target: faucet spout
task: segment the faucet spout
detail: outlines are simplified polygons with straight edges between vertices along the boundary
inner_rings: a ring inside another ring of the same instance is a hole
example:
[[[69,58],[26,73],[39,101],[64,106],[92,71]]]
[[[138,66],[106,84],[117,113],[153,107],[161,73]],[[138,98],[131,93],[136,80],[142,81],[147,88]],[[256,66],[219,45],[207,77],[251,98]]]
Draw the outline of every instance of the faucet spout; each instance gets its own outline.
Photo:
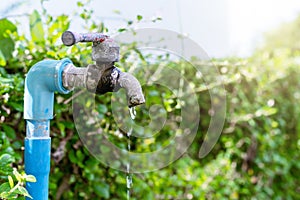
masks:
[[[133,107],[145,103],[145,100],[140,83],[134,76],[128,73],[120,71],[118,68],[113,65],[113,63],[109,64],[102,64],[98,63],[95,65],[88,65],[88,71],[93,73],[87,73],[87,88],[91,91],[95,91],[96,94],[103,94],[107,92],[117,92],[120,88],[124,88],[126,92],[127,101],[128,107]],[[89,85],[94,85],[97,84],[96,91],[93,86],[89,89]],[[96,75],[93,79],[89,77],[93,74]],[[98,78],[97,76],[98,73]]]
[[[143,94],[141,86],[138,80],[132,75],[128,73],[124,72],[120,72],[118,80],[118,86],[125,89],[127,98],[128,106],[129,107],[133,107],[145,103],[145,99]]]

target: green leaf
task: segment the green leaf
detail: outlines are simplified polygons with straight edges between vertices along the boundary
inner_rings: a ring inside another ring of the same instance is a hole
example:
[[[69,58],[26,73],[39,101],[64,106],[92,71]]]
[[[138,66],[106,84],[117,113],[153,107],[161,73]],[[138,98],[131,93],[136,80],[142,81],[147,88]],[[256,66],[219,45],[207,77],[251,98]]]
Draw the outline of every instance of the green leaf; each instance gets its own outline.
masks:
[[[50,27],[49,25],[48,32],[48,37],[52,44],[56,44],[54,43],[59,39],[60,39],[61,34],[57,34],[60,33],[61,33],[65,31],[69,28],[70,22],[70,21],[67,15],[59,15],[52,23]],[[57,52],[53,52],[49,51],[48,54],[53,53],[53,55],[52,57],[56,56]]]
[[[12,33],[12,32],[16,32],[17,31],[17,27],[10,21],[9,20],[4,18],[5,19],[1,19],[0,22],[0,39],[3,39],[1,38],[5,36],[2,34],[6,33],[7,29],[8,30]]]
[[[127,30],[126,28],[122,28],[118,29],[118,32],[123,32]]]
[[[44,43],[45,41],[44,37],[45,37],[43,26],[42,22],[41,17],[37,10],[34,10],[32,14],[30,16],[30,31],[32,39],[35,42],[40,42]]]
[[[81,150],[77,150],[76,152],[76,156],[78,160],[83,161],[85,156],[82,152]]]
[[[7,182],[6,182],[0,185],[0,194],[4,193],[5,192],[9,192],[11,188],[10,187],[9,183]]]
[[[9,138],[14,139],[16,138],[16,135],[15,130],[11,127],[5,124],[3,124],[3,129],[5,133]]]
[[[84,5],[82,2],[78,1],[77,4],[78,7],[83,7]]]
[[[140,15],[137,15],[137,20],[140,21],[144,18]]]
[[[155,17],[157,18],[153,18],[152,21],[152,22],[161,21],[163,19],[160,17]]]
[[[6,60],[10,59],[11,57],[12,59],[12,53],[14,50],[15,44],[13,40],[9,37],[2,37],[4,38],[0,39],[0,49],[2,53]]]
[[[18,182],[22,182],[22,178],[23,178],[21,174],[15,169],[14,168],[13,173],[15,176]]]
[[[8,179],[10,187],[11,188],[15,187],[14,186],[14,182],[13,179],[9,174]]]
[[[36,182],[36,180],[35,176],[31,175],[26,175],[25,177],[25,181],[30,182]]]
[[[94,190],[96,194],[100,197],[102,197],[106,199],[108,199],[110,196],[109,189],[109,185],[108,185],[105,183],[99,183],[101,184],[94,185]]]
[[[0,66],[5,66],[6,64],[6,59],[3,54],[0,48]]]
[[[60,132],[63,137],[65,136],[65,125],[64,124],[59,122],[58,124],[57,122],[58,129],[59,127]]]
[[[14,82],[13,79],[9,78],[6,78],[0,77],[0,82],[3,83],[13,83]]]
[[[157,21],[161,21],[163,19],[161,17],[157,17],[156,19]]]
[[[0,55],[0,65],[4,66],[5,65],[4,62],[12,57],[12,53],[14,50],[15,44],[11,37],[10,38],[10,34],[16,32],[17,30],[16,26],[13,23],[6,19],[1,19],[0,22],[0,50],[2,55]],[[6,59],[3,59],[4,58]]]
[[[114,13],[120,15],[121,14],[120,10],[113,10]]]
[[[0,156],[0,169],[2,170],[3,167],[9,165],[7,164],[12,164],[10,163],[14,162],[14,158],[10,155],[8,154],[4,154]]]
[[[24,200],[24,197],[22,196],[18,197],[14,200]]]
[[[26,189],[27,188],[25,188],[22,186],[18,186],[18,188],[17,188],[19,192],[19,194],[21,194],[22,195],[30,198],[33,199],[31,195],[30,195]]]
[[[69,150],[68,157],[72,163],[77,163],[78,161],[73,150],[71,150],[70,152]]]
[[[98,106],[98,110],[99,112],[104,114],[105,113],[108,111],[107,106],[102,104],[99,104]]]

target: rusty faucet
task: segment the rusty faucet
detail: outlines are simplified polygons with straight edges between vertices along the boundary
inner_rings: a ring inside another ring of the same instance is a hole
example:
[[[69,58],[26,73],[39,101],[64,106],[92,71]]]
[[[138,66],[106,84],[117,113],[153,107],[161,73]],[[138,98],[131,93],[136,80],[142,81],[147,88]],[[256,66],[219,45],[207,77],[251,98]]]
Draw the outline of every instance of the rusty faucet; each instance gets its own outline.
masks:
[[[113,64],[119,60],[119,45],[110,37],[101,33],[78,33],[67,31],[62,34],[62,42],[67,46],[71,46],[79,42],[93,42],[92,51],[92,58],[95,62],[95,64],[91,64],[86,67],[76,67],[71,63],[66,66],[63,71],[63,86],[70,91],[76,87],[85,88],[89,91],[98,94],[103,94],[107,92],[113,92],[117,91],[121,88],[125,88],[127,98],[128,106],[131,107],[145,103],[144,95],[143,95],[140,83],[135,77],[128,73],[121,71]]]

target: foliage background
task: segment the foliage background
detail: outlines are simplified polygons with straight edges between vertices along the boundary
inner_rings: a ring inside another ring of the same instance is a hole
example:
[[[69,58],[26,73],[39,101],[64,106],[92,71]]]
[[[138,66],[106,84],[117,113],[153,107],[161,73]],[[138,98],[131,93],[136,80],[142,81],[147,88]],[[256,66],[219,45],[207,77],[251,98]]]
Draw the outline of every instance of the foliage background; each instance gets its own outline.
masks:
[[[203,159],[198,159],[199,148],[209,124],[210,97],[207,90],[198,90],[201,117],[197,137],[185,155],[171,165],[159,171],[134,175],[133,180],[132,199],[300,199],[300,193],[300,150],[300,122],[298,118],[300,114],[299,100],[300,96],[300,67],[299,25],[300,17],[295,22],[285,24],[266,35],[265,43],[250,58],[228,58],[212,60],[226,81],[227,101],[227,114],[225,127],[219,140],[211,153]],[[40,13],[35,10],[30,16],[30,37],[25,36],[18,28],[17,19],[0,19],[0,98],[1,102],[0,113],[0,155],[9,154],[13,163],[8,165],[23,171],[23,142],[25,134],[25,123],[23,119],[23,92],[25,75],[32,65],[46,58],[57,59],[68,57],[78,66],[85,66],[91,62],[91,46],[79,44],[71,48],[63,47],[59,42],[61,33],[70,27],[70,16],[62,15],[55,17],[48,15],[46,10]],[[71,106],[69,102],[72,94],[66,95],[56,94],[55,117],[51,122],[52,150],[50,186],[50,199],[126,199],[126,174],[104,166],[83,147],[73,123]],[[127,141],[113,136],[113,132],[116,128],[110,106],[110,94],[96,98],[99,103],[98,112],[102,114],[101,126],[116,144],[122,147]],[[176,116],[176,102],[166,90],[148,86],[145,90],[147,101],[160,103],[168,110],[168,114]],[[109,32],[104,24],[92,20],[93,10],[78,2],[78,10],[77,14],[85,24],[87,31]],[[180,63],[174,63],[166,59],[170,67],[179,68],[200,88],[204,84],[197,79],[191,68]],[[166,137],[156,137],[151,146],[135,140],[145,150],[151,150],[153,146],[160,147],[166,139]],[[119,29],[120,33],[131,28],[133,24],[142,20],[142,15],[128,22],[128,27]],[[13,172],[1,171],[0,183],[7,182],[7,175]],[[126,59],[121,60],[118,67],[126,69]],[[170,136],[172,131],[170,127],[163,130],[165,135]],[[141,55],[139,62],[146,62],[145,55]],[[144,119],[140,119],[142,124]]]

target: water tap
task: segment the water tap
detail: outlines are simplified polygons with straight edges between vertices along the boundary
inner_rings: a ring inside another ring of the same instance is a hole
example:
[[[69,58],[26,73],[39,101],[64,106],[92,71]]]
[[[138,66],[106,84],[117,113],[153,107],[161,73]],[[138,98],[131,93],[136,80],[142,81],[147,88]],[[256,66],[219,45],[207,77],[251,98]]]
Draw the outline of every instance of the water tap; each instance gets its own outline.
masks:
[[[119,60],[119,45],[110,37],[101,33],[78,33],[67,31],[62,34],[62,41],[64,45],[71,46],[79,42],[92,42],[92,59],[96,64],[91,64],[86,67],[77,67],[72,64],[66,66],[63,72],[63,86],[68,89],[71,90],[75,88],[85,88],[89,91],[98,94],[103,94],[107,92],[115,92],[122,88],[126,90],[127,101],[129,107],[133,107],[145,103],[144,95],[143,95],[140,83],[135,77],[128,73],[122,71],[113,65]]]

